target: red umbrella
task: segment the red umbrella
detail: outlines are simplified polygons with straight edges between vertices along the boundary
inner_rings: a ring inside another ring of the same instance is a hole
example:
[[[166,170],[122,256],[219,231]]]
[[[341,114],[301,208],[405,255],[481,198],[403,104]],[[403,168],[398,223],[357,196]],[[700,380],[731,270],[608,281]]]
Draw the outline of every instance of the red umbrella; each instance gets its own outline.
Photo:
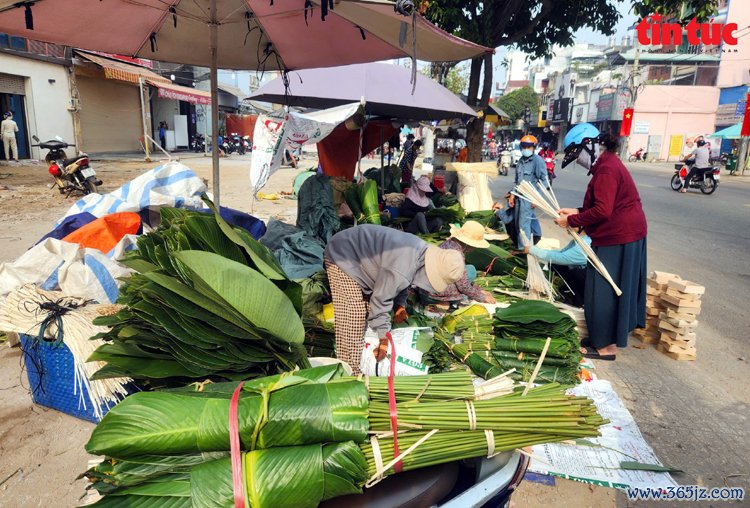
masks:
[[[412,2],[398,2],[402,12],[395,10],[395,4],[385,0],[40,0],[34,1],[0,0],[0,32],[73,47],[178,63],[211,67],[212,131],[218,133],[217,69],[287,70],[361,63],[394,58],[409,57],[429,61],[453,61],[471,58],[491,50],[453,36],[439,29],[414,12]],[[219,201],[219,164],[216,134],[213,138],[214,189],[215,201]]]

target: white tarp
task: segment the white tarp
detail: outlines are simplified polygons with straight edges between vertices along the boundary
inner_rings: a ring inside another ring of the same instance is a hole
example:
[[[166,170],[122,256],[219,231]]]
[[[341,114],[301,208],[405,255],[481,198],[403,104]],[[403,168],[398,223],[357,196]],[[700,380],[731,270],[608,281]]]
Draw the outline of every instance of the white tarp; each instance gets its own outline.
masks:
[[[127,276],[132,271],[96,249],[81,248],[76,244],[49,238],[27,251],[15,261],[0,265],[0,297],[4,297],[14,290],[26,284],[34,284],[45,290],[60,290],[67,295],[90,299],[100,303],[113,303],[117,299],[120,283],[117,278]],[[127,235],[111,253],[121,253],[124,245],[132,245],[132,235]]]
[[[580,384],[570,391],[576,395],[589,397],[593,399],[601,416],[611,422],[601,429],[602,436],[598,438],[587,438],[587,441],[600,446],[556,444],[535,445],[532,454],[541,460],[532,460],[529,470],[535,472],[610,487],[624,489],[630,487],[662,489],[679,486],[669,474],[644,471],[635,471],[619,469],[620,461],[635,461],[646,464],[661,464],[650,446],[645,440],[632,416],[622,403],[608,380],[595,380]]]
[[[360,106],[359,102],[310,113],[303,113],[279,111],[273,113],[260,115],[255,125],[250,173],[251,186],[255,194],[266,184],[268,179],[281,165],[285,147],[294,150],[306,144],[314,144],[320,141],[330,134],[336,126],[342,123],[355,114]]]
[[[78,213],[87,212],[97,217],[119,212],[139,212],[146,209],[166,206],[173,207],[204,208],[200,195],[208,190],[202,179],[195,174],[190,168],[176,161],[172,161],[144,173],[109,194],[90,194],[77,201],[66,213],[61,219]]]

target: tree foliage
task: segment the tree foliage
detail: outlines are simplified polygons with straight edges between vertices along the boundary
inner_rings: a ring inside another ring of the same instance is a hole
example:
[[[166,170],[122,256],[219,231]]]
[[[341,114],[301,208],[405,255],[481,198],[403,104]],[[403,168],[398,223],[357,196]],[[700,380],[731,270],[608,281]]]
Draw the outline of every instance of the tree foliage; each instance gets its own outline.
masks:
[[[465,90],[468,83],[468,76],[465,68],[461,67],[453,67],[448,72],[443,85],[456,95],[461,95]]]
[[[511,92],[498,98],[494,103],[502,110],[514,121],[524,116],[525,108],[528,107],[535,115],[538,104],[538,96],[531,87],[527,86]]]

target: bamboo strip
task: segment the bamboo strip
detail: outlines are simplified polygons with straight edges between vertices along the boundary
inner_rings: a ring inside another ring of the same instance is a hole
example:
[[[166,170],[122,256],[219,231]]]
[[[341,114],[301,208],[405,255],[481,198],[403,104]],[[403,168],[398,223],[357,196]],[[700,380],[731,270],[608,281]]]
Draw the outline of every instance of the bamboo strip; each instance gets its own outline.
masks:
[[[545,191],[552,199],[547,199],[533,186],[528,181],[522,181],[516,188],[513,194],[531,203],[551,217],[555,219],[559,218],[559,206],[556,207],[557,201],[553,190]],[[618,297],[623,293],[614,281],[605,267],[591,247],[585,243],[578,233],[568,226],[567,231],[584,252],[592,265],[612,287]]]
[[[528,393],[540,369],[545,357],[551,342],[551,337],[547,337],[544,347],[541,353],[538,361],[525,389],[524,390],[522,396],[526,396]]]

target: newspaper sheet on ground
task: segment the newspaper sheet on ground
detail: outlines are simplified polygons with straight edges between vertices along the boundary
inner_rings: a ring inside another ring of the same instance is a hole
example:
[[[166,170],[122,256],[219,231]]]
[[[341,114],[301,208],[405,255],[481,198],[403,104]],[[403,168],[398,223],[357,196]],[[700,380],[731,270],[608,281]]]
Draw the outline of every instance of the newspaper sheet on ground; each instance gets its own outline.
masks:
[[[566,444],[550,444],[533,446],[533,453],[540,460],[532,460],[530,471],[604,486],[625,489],[629,487],[650,488],[661,488],[674,487],[678,485],[668,473],[659,473],[643,471],[633,471],[618,469],[621,461],[635,461],[647,464],[660,464],[653,450],[645,440],[632,416],[622,403],[608,380],[595,380],[579,384],[571,392],[577,395],[591,397],[602,416],[611,422],[601,429],[602,437],[587,439],[593,446]]]

